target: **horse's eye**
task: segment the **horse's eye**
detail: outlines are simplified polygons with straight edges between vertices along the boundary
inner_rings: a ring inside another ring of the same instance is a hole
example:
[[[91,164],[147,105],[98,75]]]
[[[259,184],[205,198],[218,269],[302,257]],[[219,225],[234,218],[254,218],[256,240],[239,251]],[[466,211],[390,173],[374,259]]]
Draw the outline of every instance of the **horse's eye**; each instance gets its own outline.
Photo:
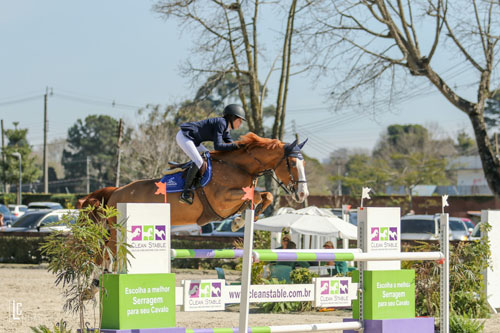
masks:
[[[292,161],[291,164],[292,167],[296,167],[297,166],[296,162]]]

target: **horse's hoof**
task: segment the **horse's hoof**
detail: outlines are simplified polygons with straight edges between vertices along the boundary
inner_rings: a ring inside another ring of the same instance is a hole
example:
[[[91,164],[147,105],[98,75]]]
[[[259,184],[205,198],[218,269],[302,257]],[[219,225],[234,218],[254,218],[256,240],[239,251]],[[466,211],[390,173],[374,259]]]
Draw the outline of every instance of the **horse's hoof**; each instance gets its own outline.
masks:
[[[239,216],[234,219],[231,224],[231,228],[232,232],[235,232],[242,228],[244,226],[245,220],[241,217]]]

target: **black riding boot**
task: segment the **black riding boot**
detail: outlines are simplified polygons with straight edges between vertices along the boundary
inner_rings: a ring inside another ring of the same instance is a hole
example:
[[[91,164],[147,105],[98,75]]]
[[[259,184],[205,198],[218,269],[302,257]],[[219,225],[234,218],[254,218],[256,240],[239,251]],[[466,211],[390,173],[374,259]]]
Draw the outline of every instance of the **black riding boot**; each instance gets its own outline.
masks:
[[[186,203],[190,205],[193,203],[193,199],[194,195],[193,191],[191,188],[196,177],[198,173],[199,169],[195,163],[192,163],[192,164],[187,172],[187,176],[186,174],[184,189],[180,197],[179,201],[182,203]]]

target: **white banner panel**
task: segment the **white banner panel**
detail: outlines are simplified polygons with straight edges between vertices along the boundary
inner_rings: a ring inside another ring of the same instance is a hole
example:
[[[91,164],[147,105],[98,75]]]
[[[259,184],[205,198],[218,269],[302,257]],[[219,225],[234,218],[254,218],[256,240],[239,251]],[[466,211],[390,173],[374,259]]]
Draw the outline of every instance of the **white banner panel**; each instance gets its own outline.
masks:
[[[225,310],[225,304],[222,293],[225,284],[225,280],[219,279],[212,279],[208,280],[183,280],[184,290],[184,298],[183,311],[210,311]]]
[[[315,283],[315,299],[313,305],[315,307],[346,307],[351,306],[351,301],[357,298],[356,292],[357,290],[357,283],[353,284],[350,277],[333,277],[329,278],[315,278],[313,282]]]
[[[129,250],[133,256],[128,257],[129,262],[125,273],[136,274],[159,273],[170,273],[170,204],[160,203],[118,203],[117,206],[119,214],[118,221],[120,222],[125,221],[127,233],[126,238],[126,242],[130,245]],[[119,239],[123,239],[124,235],[118,235]]]
[[[493,309],[500,309],[500,284],[498,283],[500,276],[500,210],[483,210],[481,213],[481,222],[487,222],[491,225],[491,229],[488,233],[488,237],[490,242],[491,260],[490,264],[485,273],[486,283],[485,288],[485,292],[488,302]]]
[[[401,230],[400,211],[400,207],[366,207],[362,208],[358,208],[358,237],[361,241],[361,246],[359,246],[365,253],[399,253],[401,249],[401,243],[400,234]],[[366,262],[365,266],[366,270],[398,270],[402,267],[399,261],[379,261],[377,262]]]

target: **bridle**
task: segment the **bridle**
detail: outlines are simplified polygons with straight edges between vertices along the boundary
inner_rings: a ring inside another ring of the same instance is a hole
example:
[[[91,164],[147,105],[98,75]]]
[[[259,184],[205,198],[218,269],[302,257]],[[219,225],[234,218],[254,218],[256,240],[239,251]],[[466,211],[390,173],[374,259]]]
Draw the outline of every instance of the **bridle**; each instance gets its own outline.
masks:
[[[287,154],[285,151],[284,155],[273,168],[263,170],[253,177],[256,179],[260,177],[265,175],[269,175],[284,191],[288,196],[292,193],[297,193],[298,189],[298,185],[301,183],[308,183],[304,180],[295,179],[292,172],[290,164],[289,158],[293,154]],[[287,168],[290,180],[286,186],[276,175],[275,171],[284,160],[286,161]],[[247,149],[247,153],[262,166],[265,165],[258,159]]]

